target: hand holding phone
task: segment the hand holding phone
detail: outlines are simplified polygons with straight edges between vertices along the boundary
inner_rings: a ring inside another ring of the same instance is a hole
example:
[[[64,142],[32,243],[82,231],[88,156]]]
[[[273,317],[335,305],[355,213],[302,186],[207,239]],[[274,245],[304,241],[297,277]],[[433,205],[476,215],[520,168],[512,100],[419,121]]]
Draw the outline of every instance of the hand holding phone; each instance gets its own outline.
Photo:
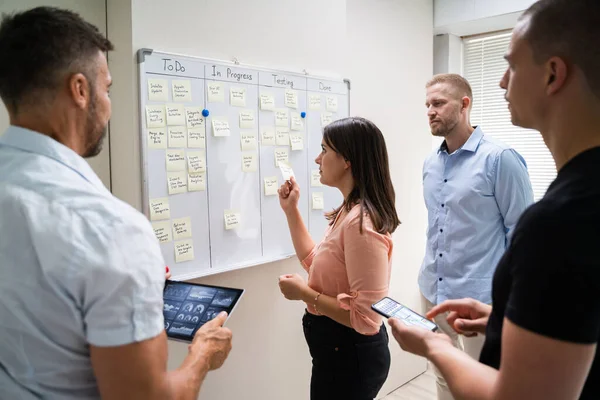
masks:
[[[372,305],[372,309],[381,315],[387,318],[394,318],[398,319],[407,325],[412,325],[419,326],[434,332],[438,330],[438,326],[434,323],[423,316],[415,312],[407,307],[388,297],[384,297],[383,299]]]

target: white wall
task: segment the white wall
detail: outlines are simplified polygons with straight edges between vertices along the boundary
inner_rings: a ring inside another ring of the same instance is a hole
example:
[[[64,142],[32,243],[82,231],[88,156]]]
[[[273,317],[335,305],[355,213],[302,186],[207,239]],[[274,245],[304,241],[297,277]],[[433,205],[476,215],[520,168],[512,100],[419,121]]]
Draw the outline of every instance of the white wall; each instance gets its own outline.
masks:
[[[106,21],[105,0],[2,0],[0,3],[0,13],[11,13],[17,11],[21,11],[40,6],[53,6],[68,9],[78,13],[85,19],[96,26],[104,34],[106,34]],[[104,184],[110,189],[109,143],[110,139],[106,138],[102,152],[97,156],[87,160]],[[9,124],[9,119],[4,104],[0,103],[0,135],[4,132]]]
[[[304,0],[222,0],[218,2],[194,0],[108,0],[108,36],[119,48],[108,58],[115,83],[113,92],[112,149],[113,192],[139,209],[141,204],[137,76],[133,63],[135,51],[142,47],[221,59],[236,57],[243,63],[290,69],[338,73],[352,80],[351,114],[367,116],[377,123],[385,134],[391,158],[392,175],[397,193],[397,206],[403,223],[394,237],[395,243],[392,295],[410,306],[420,307],[416,277],[424,250],[426,217],[421,191],[421,165],[431,146],[423,104],[425,82],[432,73],[432,25],[433,4],[431,0]],[[202,390],[201,398],[231,400],[244,399],[307,400],[311,361],[301,331],[302,303],[284,300],[278,291],[277,279],[280,274],[302,271],[297,260],[288,260],[203,278],[201,282],[243,287],[248,291],[228,324],[234,332],[234,349],[223,369],[210,374]],[[389,391],[424,371],[425,361],[406,355],[393,343],[392,373],[382,393]],[[169,368],[177,367],[187,352],[186,345],[170,342]]]

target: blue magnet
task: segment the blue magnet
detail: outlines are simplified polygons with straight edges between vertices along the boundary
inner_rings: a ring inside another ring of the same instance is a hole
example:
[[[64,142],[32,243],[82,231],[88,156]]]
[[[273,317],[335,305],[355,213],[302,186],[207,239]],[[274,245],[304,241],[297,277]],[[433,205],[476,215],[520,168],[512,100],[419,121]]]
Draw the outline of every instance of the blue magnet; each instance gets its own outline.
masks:
[[[209,115],[209,111],[207,109],[203,109],[202,111],[202,115],[205,117],[208,117]]]
[[[306,112],[302,111],[300,115],[301,115],[301,118],[306,118]]]

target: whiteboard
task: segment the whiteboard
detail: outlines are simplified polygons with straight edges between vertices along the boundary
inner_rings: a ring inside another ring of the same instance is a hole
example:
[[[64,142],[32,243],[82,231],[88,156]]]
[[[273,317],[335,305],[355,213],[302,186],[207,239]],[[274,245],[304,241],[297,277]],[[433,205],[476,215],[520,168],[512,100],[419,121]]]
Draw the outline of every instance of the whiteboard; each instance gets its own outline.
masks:
[[[288,258],[295,254],[284,213],[280,207],[277,195],[266,195],[265,180],[277,176],[277,187],[284,182],[276,162],[276,154],[287,156],[301,189],[299,209],[315,242],[322,238],[328,223],[322,214],[339,206],[343,200],[339,190],[321,185],[311,175],[319,172],[314,160],[320,154],[323,125],[349,115],[349,81],[222,61],[144,49],[138,52],[143,213],[152,221],[164,257],[176,280],[185,280]],[[312,195],[323,197],[323,208],[315,209]],[[291,137],[298,146],[291,147]],[[227,122],[229,130],[224,129],[223,121]],[[275,144],[269,141],[274,134]]]

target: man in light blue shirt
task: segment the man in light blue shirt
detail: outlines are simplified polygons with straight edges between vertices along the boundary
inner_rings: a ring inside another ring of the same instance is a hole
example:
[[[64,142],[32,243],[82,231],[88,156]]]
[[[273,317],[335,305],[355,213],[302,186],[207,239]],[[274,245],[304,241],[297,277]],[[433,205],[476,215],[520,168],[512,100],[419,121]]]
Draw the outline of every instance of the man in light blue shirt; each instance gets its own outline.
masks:
[[[111,81],[104,52],[112,49],[112,45],[91,25],[72,12],[45,7],[40,8],[4,17],[0,27],[0,95],[9,113],[11,125],[0,139],[0,399],[141,399],[196,398],[201,384],[208,371],[221,367],[231,348],[231,332],[222,326],[225,314],[203,326],[198,332],[181,368],[167,373],[167,340],[164,330],[162,294],[166,267],[149,220],[130,206],[112,196],[83,158],[99,154],[111,111],[108,91]]]
[[[524,159],[507,145],[484,134],[481,127],[473,128],[470,124],[469,115],[472,103],[472,91],[470,85],[463,77],[453,74],[436,75],[427,85],[426,105],[432,134],[445,139],[441,146],[426,159],[423,169],[424,198],[428,212],[427,246],[418,281],[425,305],[425,311],[446,300],[469,297],[485,303],[491,303],[491,284],[495,269],[507,246],[519,217],[527,207],[533,203],[533,193]],[[436,322],[444,332],[450,336],[456,346],[478,359],[483,342],[482,338],[463,340],[448,324],[444,315],[439,315]],[[436,370],[439,400],[453,399],[445,382]]]

